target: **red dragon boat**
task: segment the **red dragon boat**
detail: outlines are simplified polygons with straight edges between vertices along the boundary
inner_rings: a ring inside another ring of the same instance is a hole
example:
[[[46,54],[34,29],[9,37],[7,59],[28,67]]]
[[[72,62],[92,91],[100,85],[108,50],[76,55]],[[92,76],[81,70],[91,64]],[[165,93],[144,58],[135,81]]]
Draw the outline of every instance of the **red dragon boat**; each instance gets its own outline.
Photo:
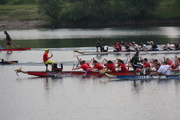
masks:
[[[14,48],[10,49],[0,49],[0,51],[18,51],[31,50],[31,48]]]
[[[23,68],[18,68],[20,69],[14,70],[18,73],[22,73],[35,76],[42,77],[56,77],[71,76],[106,76],[106,74],[98,72],[91,72],[75,71],[24,71],[20,70]],[[132,71],[128,71],[130,72],[107,72],[105,73],[110,74],[115,76],[126,75],[134,75],[134,72]]]
[[[102,77],[104,76],[109,77],[110,81],[122,81],[126,80],[124,81],[131,80],[150,80],[154,79],[159,80],[179,79],[178,80],[180,79],[180,75],[179,74],[169,75],[139,75],[141,74],[137,75],[134,75],[134,71],[122,72],[91,72],[74,71],[56,71],[58,72],[54,71],[24,71],[20,70],[23,68],[18,68],[20,69],[14,70],[18,73],[20,73],[20,72],[25,74],[41,77],[66,77],[70,76],[68,77],[75,76],[93,76]]]

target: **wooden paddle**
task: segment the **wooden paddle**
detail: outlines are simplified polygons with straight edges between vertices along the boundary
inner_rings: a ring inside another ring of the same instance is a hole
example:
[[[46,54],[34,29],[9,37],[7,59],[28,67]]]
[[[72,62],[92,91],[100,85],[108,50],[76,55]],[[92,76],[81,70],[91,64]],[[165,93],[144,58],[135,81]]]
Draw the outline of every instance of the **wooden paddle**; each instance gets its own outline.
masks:
[[[4,64],[4,62],[7,62],[11,64],[15,64],[15,63],[11,61],[7,61],[3,59],[0,60],[2,60],[2,64]]]
[[[76,61],[73,66],[71,72],[71,76],[73,71],[75,64],[76,66]]]
[[[17,46],[17,47],[25,50],[25,48],[18,45],[14,43],[11,44],[13,44]]]
[[[79,50],[77,49],[72,51],[76,52],[80,54],[84,54],[84,52],[77,51]]]
[[[109,74],[105,71],[107,71],[107,69],[105,69],[99,73],[104,74],[108,77],[114,78],[115,76],[116,75]]]

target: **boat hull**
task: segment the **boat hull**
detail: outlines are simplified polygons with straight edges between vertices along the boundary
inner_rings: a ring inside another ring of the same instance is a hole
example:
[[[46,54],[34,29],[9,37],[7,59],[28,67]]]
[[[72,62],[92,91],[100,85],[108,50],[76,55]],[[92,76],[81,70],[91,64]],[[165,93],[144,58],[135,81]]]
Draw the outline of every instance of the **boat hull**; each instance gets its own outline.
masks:
[[[74,51],[74,52],[84,55],[104,55],[113,54],[117,55],[126,54],[126,55],[135,54],[136,52],[136,51],[122,52],[123,51],[119,52],[115,52],[111,51],[107,52],[100,52],[86,51],[82,52],[78,51]],[[180,50],[161,50],[159,51],[140,51],[140,54],[152,54],[150,55],[159,54],[179,54],[180,52]]]
[[[161,75],[163,76],[155,75],[152,76],[148,75],[121,75],[123,76],[119,75],[118,76],[114,76],[115,80],[140,80],[155,79],[180,79],[180,75]]]
[[[106,76],[105,74],[97,72],[86,72],[88,73],[84,72],[76,71],[70,72],[72,71],[55,72],[38,71],[27,71],[26,73],[29,75],[37,76],[42,77],[53,77],[60,76],[58,77],[65,76]],[[130,72],[106,72],[109,74],[116,75],[114,76],[119,75],[132,75],[135,73],[132,71],[128,71]]]
[[[1,65],[10,64],[15,64],[19,62],[17,61],[3,61],[5,62],[0,62]]]
[[[0,49],[0,51],[18,51],[31,50],[31,48],[15,48],[11,49]]]

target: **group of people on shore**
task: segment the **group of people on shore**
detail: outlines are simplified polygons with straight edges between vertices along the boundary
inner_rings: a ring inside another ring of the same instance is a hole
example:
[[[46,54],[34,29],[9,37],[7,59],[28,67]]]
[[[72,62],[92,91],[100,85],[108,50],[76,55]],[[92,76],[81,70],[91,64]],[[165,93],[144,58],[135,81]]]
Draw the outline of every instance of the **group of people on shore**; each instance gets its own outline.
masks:
[[[142,42],[138,45],[134,40],[131,44],[131,42],[125,42],[121,41],[121,45],[119,42],[117,42],[113,45],[109,45],[114,48],[114,52],[118,52],[123,51],[121,52],[137,51],[146,51],[150,50],[155,51],[159,51],[160,48],[152,41],[147,41],[147,45],[148,43],[151,47],[149,49],[145,43]],[[106,52],[108,51],[108,47],[107,45],[103,46],[103,42],[104,43],[102,39],[103,38],[99,38],[96,43],[96,49],[98,53],[100,48],[100,52]],[[180,50],[180,44],[176,42],[173,42],[174,45],[172,46],[167,42],[165,42],[163,46],[162,45],[161,49],[166,50],[170,50],[174,49],[176,50]],[[123,46],[126,49],[122,49]]]

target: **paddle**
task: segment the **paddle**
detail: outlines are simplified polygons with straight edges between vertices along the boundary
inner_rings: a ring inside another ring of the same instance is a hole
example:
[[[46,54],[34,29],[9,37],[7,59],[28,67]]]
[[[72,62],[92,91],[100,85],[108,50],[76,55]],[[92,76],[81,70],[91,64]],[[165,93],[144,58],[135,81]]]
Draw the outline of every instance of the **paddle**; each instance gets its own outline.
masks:
[[[17,47],[25,50],[26,49],[18,45],[13,42],[11,43],[17,46]]]
[[[73,66],[71,72],[71,76],[73,71],[75,64],[76,66],[76,60]]]
[[[101,65],[105,64],[104,63],[104,58],[103,61],[102,60]]]
[[[84,52],[77,51],[79,50],[77,49],[72,51],[76,52],[80,54],[84,54]]]
[[[83,75],[83,76],[87,76],[85,75],[89,72],[88,71],[87,69]]]
[[[104,74],[108,77],[114,78],[116,76],[111,74],[106,73],[107,69],[106,69],[99,72],[102,74]]]
[[[2,64],[4,64],[4,62],[10,63],[11,64],[15,64],[15,63],[11,61],[7,61],[3,59],[0,60],[2,60]]]

